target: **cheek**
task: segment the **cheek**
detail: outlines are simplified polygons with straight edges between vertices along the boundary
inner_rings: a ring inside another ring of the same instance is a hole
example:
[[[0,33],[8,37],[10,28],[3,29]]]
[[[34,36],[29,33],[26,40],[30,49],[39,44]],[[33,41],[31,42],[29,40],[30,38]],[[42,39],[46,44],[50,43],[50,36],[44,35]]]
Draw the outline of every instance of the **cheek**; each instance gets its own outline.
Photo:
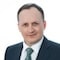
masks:
[[[25,35],[27,34],[27,30],[22,28],[21,31],[22,34]]]
[[[35,26],[35,30],[38,32],[44,29],[43,28],[42,26],[37,26],[36,28]]]
[[[42,28],[44,27],[40,27],[40,26],[36,28],[36,31],[38,34],[42,34],[44,29]]]

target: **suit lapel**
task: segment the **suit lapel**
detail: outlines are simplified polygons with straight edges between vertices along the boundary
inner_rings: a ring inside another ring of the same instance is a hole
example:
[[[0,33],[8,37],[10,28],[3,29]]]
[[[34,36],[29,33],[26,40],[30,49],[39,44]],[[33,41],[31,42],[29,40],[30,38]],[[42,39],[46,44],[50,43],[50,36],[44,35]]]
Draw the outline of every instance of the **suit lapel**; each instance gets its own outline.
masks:
[[[36,60],[47,60],[49,55],[48,52],[49,52],[48,49],[51,45],[48,40],[44,37],[44,39],[40,49]],[[19,43],[21,44],[18,46],[18,51],[17,51],[19,59],[18,57],[18,60],[20,60],[20,58],[23,46],[23,43]]]
[[[36,60],[47,60],[48,56],[49,56],[48,52],[48,48],[50,45],[48,40],[44,37],[44,39],[40,49]]]
[[[17,60],[20,60],[22,50],[23,46],[23,43],[20,43],[17,48],[16,55],[17,53],[16,58],[17,56]]]

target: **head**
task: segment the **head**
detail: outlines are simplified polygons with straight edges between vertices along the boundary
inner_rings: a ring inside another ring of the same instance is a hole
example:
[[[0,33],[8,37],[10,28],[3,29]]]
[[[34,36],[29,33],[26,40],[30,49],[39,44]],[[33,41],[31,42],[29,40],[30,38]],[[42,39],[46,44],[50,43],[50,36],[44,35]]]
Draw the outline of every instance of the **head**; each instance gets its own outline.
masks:
[[[41,7],[35,4],[26,4],[24,5],[19,9],[17,14],[18,22],[19,31],[21,32],[23,37],[26,44],[30,46],[38,42],[39,42],[39,41],[42,37],[43,36],[43,32],[46,26],[46,21],[44,19],[44,13]]]

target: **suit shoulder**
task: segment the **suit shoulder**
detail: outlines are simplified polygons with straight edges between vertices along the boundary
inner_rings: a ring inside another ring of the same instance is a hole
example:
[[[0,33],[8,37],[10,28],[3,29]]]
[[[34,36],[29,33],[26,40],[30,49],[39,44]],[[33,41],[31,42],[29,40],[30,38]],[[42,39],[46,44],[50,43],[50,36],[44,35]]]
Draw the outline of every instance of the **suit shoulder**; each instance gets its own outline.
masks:
[[[47,47],[55,49],[60,49],[60,44],[47,39],[48,38],[44,37],[44,43]]]
[[[60,44],[49,40],[48,39],[50,45],[51,44],[53,46],[60,47]]]
[[[5,54],[5,60],[13,60],[11,59],[15,60],[15,55],[19,56],[21,50],[23,46],[23,45],[22,41],[21,43],[15,44],[7,47]]]
[[[22,47],[23,43],[24,42],[21,42],[10,46],[8,46],[6,50],[18,49],[16,48],[21,47]]]
[[[60,48],[60,44],[47,39],[48,38],[44,37],[44,43],[49,46],[52,46]]]
[[[48,44],[50,49],[55,50],[56,50],[60,51],[60,44],[52,41],[48,40]]]

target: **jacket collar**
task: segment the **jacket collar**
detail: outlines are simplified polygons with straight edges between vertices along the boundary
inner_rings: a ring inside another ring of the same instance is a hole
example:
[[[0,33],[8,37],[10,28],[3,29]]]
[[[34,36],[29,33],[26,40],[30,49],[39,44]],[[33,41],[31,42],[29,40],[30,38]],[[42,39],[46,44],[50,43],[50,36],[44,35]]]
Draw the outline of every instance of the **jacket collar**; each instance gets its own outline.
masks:
[[[37,60],[41,60],[39,59],[43,60],[47,60],[48,55],[49,57],[48,53],[48,49],[51,45],[49,41],[48,41],[46,37],[44,37],[44,39],[40,49],[37,57]]]
[[[37,58],[37,60],[41,60],[39,59],[43,60],[47,60],[48,54],[48,49],[51,45],[47,38],[45,37],[44,36],[43,42],[39,51]],[[24,42],[20,43],[19,48],[18,46],[19,50],[18,52],[19,56],[19,60],[20,58],[23,47],[23,43]]]

